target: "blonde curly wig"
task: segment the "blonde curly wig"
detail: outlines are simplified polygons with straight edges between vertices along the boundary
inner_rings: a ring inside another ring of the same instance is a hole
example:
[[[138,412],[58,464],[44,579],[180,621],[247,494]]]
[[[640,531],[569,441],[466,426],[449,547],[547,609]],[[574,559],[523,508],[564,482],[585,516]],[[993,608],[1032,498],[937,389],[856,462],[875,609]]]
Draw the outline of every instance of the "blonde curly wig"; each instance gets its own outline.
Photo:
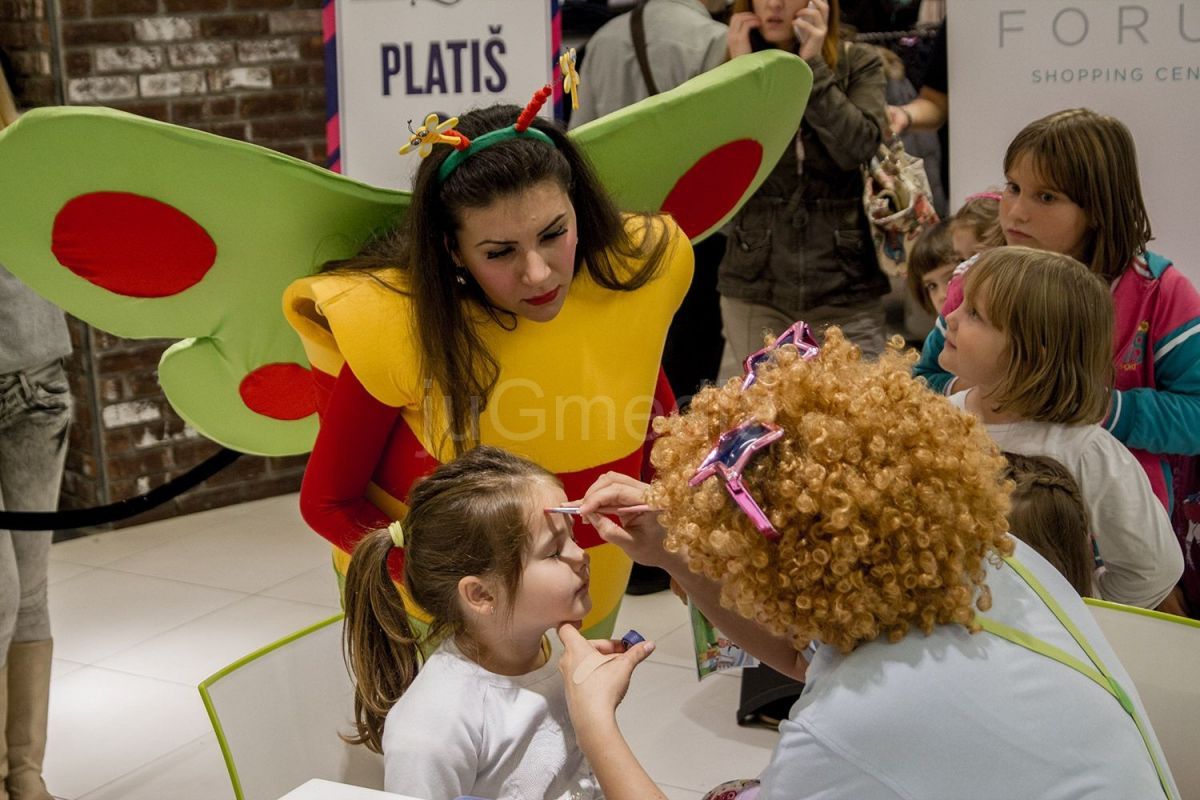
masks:
[[[897,642],[915,626],[928,633],[938,624],[957,623],[976,633],[975,609],[987,610],[992,600],[985,582],[985,559],[995,563],[1014,549],[1005,523],[1011,485],[1001,477],[1006,463],[978,421],[957,409],[909,376],[915,353],[902,353],[898,338],[877,362],[866,362],[836,327],[830,327],[819,357],[805,362],[791,346],[782,347],[758,370],[758,381],[743,393],[739,378],[696,394],[687,415],[656,419],[657,440],[651,459],[658,472],[649,500],[664,511],[667,550],[687,553],[690,570],[722,583],[721,604],[802,648],[814,638],[847,652],[883,634]],[[717,476],[692,489],[687,482],[722,432],[750,419],[781,425],[786,436],[759,454],[746,470],[744,483],[782,536],[775,544],[763,537],[729,497]]]

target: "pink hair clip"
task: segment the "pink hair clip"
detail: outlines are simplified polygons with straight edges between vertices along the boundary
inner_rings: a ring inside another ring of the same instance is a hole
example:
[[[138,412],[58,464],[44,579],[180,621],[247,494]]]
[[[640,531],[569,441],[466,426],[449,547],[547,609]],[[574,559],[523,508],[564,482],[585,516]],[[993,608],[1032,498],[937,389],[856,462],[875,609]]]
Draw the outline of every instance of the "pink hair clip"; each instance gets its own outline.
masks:
[[[984,199],[993,200],[998,202],[1002,200],[1002,195],[997,192],[986,191],[984,192],[976,193],[969,196],[964,200],[964,203],[979,199]]]

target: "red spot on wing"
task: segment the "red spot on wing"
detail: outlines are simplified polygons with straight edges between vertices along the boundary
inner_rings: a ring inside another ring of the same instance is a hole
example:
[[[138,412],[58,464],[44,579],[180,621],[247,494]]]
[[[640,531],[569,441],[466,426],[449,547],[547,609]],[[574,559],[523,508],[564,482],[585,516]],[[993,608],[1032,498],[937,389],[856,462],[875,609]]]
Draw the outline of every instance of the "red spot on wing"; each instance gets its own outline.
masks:
[[[203,227],[187,215],[172,206],[141,195],[119,192],[95,192],[74,197],[61,208],[54,221],[51,249],[58,261],[72,272],[93,284],[119,295],[146,298],[167,297],[186,290],[200,281],[216,261],[216,245]]]
[[[239,392],[244,403],[251,410],[263,416],[281,420],[293,420],[305,418],[317,411],[312,378],[308,369],[294,363],[272,363],[260,367],[250,372],[240,383]]]
[[[711,151],[697,161],[676,183],[662,205],[662,211],[671,214],[689,238],[698,235],[716,224],[743,196],[757,173],[763,159],[763,148],[756,140],[740,139],[725,144]]]

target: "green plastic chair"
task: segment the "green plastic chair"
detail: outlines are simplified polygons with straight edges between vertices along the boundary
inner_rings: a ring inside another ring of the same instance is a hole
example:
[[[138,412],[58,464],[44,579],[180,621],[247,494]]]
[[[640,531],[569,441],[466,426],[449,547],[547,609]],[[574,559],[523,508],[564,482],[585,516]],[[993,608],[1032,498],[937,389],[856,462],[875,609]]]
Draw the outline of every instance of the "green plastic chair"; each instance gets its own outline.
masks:
[[[1200,798],[1200,760],[1196,756],[1197,731],[1200,727],[1200,686],[1195,677],[1200,660],[1200,621],[1086,597],[1085,602],[1132,680],[1149,717],[1181,796],[1185,798]]]
[[[341,648],[341,613],[283,638],[240,659],[207,678],[198,687],[223,754],[237,800],[275,800],[314,777],[381,790],[383,783],[382,759],[362,746],[346,744],[338,735],[353,730],[353,687],[344,663]]]

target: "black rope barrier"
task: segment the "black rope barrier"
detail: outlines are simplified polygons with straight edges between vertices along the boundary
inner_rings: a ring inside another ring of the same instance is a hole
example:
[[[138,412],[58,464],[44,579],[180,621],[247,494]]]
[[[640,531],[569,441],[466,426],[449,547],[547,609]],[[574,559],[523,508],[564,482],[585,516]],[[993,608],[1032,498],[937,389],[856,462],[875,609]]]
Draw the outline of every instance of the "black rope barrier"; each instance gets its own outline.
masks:
[[[240,458],[244,454],[227,448],[223,448],[215,454],[178,477],[141,495],[98,507],[49,512],[0,511],[0,529],[23,531],[59,530],[94,526],[124,520],[150,510],[172,499],[205,481]]]

